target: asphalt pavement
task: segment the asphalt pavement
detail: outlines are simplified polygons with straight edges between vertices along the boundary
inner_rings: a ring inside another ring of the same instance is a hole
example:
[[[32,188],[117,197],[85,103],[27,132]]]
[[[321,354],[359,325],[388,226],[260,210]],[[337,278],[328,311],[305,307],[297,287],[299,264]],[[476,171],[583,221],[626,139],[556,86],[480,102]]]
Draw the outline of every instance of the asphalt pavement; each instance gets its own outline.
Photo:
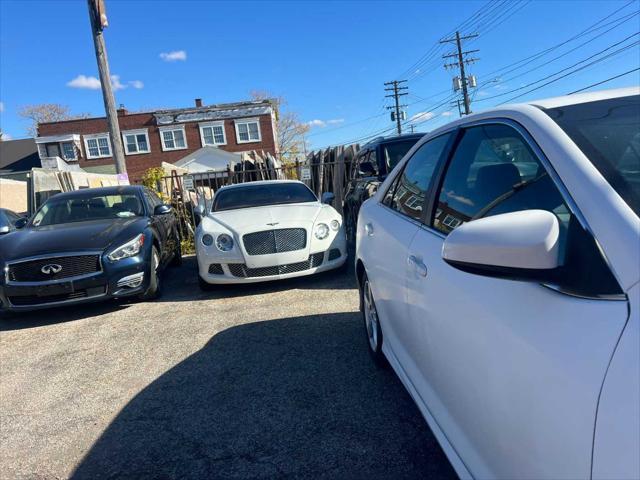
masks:
[[[204,293],[197,287],[195,260],[192,256],[179,268],[166,271],[163,297],[150,303],[111,302],[15,315],[0,314],[0,477],[5,478],[337,478],[413,478],[450,479],[457,478],[419,411],[391,368],[376,369],[367,352],[353,275],[330,272],[312,277],[263,284],[223,287]]]

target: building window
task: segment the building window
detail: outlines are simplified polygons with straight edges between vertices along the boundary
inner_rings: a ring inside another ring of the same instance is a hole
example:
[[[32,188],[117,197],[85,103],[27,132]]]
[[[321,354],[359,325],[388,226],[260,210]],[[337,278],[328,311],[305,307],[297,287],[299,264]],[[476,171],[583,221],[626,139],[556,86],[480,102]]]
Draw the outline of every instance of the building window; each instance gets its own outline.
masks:
[[[224,125],[221,121],[220,123],[216,123],[200,124],[200,130],[201,136],[202,146],[226,145],[226,139],[224,129]]]
[[[236,121],[235,124],[237,139],[237,143],[261,142],[261,137],[259,123],[258,119],[253,119],[249,120],[241,121]]]
[[[73,142],[63,142],[62,144],[61,142],[63,156],[65,160],[75,160],[77,159],[76,154],[75,147]]]
[[[163,151],[186,149],[187,146],[184,127],[180,127],[176,128],[168,128],[160,130],[160,133]]]
[[[108,134],[98,134],[100,135],[88,136],[84,136],[85,146],[86,150],[88,159],[102,158],[111,156],[111,148],[109,139]]]
[[[127,155],[149,153],[150,149],[147,130],[143,129],[144,130],[135,130],[123,132],[123,136],[125,152]]]

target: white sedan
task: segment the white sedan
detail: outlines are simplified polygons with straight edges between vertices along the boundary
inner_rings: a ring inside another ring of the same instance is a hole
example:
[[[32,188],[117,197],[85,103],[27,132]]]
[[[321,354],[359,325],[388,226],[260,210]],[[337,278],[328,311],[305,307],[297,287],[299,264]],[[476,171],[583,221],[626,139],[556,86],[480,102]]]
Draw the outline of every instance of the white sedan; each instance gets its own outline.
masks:
[[[200,285],[204,290],[210,284],[247,283],[297,277],[342,267],[347,259],[346,241],[341,216],[329,203],[333,199],[333,194],[324,194],[322,203],[304,183],[296,181],[260,181],[222,187],[214,196],[211,209],[202,219],[196,231],[196,248]]]
[[[503,107],[459,119],[426,135],[403,159],[372,199],[364,203],[358,220],[356,266],[369,349],[377,363],[387,359],[412,396],[461,478],[546,479],[640,479],[640,88],[577,95]]]

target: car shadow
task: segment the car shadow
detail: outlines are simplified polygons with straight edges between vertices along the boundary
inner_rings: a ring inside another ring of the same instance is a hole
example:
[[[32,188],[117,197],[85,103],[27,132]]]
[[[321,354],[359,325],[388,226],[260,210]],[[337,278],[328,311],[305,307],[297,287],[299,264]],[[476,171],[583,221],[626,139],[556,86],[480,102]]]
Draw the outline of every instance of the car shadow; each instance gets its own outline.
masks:
[[[230,328],[213,336],[203,348],[168,371],[143,390],[123,408],[75,469],[74,478],[404,478],[452,479],[457,477],[411,398],[391,369],[376,369],[368,355],[359,315],[354,312],[326,315],[306,316],[246,324]]]
[[[211,285],[209,291],[202,291],[198,284],[198,272],[196,256],[184,256],[182,266],[165,269],[163,276],[163,290],[162,295],[157,301],[175,302],[182,301],[193,301],[211,299],[249,296],[295,289],[332,289],[337,290],[358,288],[351,259],[347,260],[349,264],[346,271],[332,270],[312,275],[273,281],[243,284],[217,285]]]
[[[116,300],[111,299],[96,303],[81,304],[23,312],[0,312],[0,331],[6,331],[26,329],[45,326],[60,323],[77,321],[111,313],[128,308],[131,300]]]

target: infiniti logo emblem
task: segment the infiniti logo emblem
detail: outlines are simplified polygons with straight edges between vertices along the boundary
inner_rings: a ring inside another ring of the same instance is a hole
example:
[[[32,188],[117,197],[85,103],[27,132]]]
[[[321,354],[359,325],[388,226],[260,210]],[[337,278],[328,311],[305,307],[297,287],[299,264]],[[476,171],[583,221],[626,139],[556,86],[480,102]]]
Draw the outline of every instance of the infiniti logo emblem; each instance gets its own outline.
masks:
[[[58,264],[46,264],[48,265],[44,265],[41,269],[41,272],[47,275],[51,275],[59,273],[62,270],[62,266]]]

